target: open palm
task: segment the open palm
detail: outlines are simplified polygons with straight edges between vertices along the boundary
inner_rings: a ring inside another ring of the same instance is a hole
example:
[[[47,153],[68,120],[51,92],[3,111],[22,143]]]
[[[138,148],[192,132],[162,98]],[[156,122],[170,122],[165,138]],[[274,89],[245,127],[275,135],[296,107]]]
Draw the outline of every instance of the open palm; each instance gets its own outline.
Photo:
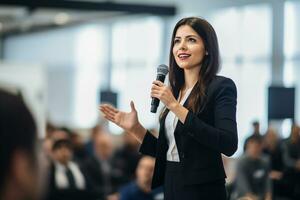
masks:
[[[100,105],[100,110],[104,115],[105,118],[110,121],[114,123],[123,129],[128,132],[132,132],[134,128],[139,123],[138,120],[137,112],[134,106],[133,102],[130,103],[131,109],[131,111],[130,112],[126,112],[120,111],[112,106],[108,104],[104,104]]]

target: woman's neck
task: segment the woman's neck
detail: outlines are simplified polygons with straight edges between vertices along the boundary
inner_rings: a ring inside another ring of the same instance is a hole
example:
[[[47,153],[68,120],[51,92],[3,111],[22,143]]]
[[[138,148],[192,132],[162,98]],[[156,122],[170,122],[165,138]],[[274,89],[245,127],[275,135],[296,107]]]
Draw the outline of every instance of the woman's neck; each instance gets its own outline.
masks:
[[[200,68],[196,67],[198,68],[189,69],[185,69],[184,72],[184,76],[185,80],[184,89],[188,89],[193,87],[196,83],[198,80],[199,72]]]

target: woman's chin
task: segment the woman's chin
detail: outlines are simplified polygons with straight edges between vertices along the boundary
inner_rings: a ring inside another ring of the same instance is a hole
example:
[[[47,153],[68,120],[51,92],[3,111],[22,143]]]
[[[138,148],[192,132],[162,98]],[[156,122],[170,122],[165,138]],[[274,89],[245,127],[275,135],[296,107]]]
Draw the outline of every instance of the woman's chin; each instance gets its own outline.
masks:
[[[184,69],[188,69],[189,67],[188,63],[182,63],[178,65],[180,67],[178,68]]]

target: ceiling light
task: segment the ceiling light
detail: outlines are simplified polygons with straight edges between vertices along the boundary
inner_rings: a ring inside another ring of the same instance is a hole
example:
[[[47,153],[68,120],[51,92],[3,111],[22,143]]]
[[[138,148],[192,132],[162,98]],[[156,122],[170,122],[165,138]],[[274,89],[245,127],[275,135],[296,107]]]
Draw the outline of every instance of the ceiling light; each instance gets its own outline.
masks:
[[[70,16],[66,13],[60,13],[56,15],[54,19],[54,22],[58,25],[62,25],[68,23],[70,19]]]

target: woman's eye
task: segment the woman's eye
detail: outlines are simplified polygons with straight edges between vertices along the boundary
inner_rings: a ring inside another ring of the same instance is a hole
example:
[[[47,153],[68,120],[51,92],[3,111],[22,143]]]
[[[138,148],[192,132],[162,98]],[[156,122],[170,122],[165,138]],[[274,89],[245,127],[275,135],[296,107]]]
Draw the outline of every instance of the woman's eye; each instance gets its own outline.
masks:
[[[188,38],[190,39],[188,41],[192,42],[196,42],[196,39],[192,38]]]
[[[174,44],[179,43],[181,41],[179,39],[175,39],[174,42]]]

